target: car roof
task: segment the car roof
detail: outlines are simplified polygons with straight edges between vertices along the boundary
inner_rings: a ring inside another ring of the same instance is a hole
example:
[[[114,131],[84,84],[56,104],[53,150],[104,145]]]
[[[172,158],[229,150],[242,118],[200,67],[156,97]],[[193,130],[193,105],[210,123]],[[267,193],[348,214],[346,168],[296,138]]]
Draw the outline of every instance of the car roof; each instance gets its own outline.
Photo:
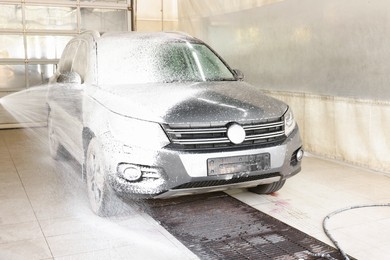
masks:
[[[102,40],[104,41],[109,40],[117,40],[121,39],[126,40],[143,40],[147,41],[176,42],[184,42],[199,43],[203,43],[202,41],[182,32],[135,32],[132,31],[128,32],[110,32],[104,33],[99,37],[98,42]]]

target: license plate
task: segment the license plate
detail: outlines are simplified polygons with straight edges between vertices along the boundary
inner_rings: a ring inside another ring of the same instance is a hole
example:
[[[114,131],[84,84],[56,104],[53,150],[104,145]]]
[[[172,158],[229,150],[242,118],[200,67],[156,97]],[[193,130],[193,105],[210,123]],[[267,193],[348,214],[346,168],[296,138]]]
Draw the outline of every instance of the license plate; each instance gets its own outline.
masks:
[[[217,158],[211,158],[207,160],[207,165],[208,175],[215,175],[241,173],[246,173],[258,171],[264,171],[270,169],[270,153],[261,153],[263,154],[250,155],[229,157]]]

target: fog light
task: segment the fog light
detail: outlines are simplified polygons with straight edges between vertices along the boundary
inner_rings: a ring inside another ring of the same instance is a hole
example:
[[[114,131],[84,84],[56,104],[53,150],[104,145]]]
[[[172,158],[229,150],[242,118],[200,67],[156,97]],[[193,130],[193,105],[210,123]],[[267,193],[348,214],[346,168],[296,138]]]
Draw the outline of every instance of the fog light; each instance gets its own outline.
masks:
[[[140,168],[134,165],[126,164],[122,164],[118,166],[118,171],[122,176],[125,179],[129,181],[135,181],[139,180],[142,176],[142,172]]]
[[[301,161],[303,157],[304,153],[303,149],[299,149],[296,155],[296,157],[297,161]]]

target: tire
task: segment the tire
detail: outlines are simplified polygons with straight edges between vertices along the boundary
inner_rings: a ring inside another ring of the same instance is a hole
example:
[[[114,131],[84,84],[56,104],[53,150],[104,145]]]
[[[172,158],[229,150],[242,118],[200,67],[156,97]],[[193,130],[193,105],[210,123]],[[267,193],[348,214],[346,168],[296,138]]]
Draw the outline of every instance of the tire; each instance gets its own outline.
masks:
[[[53,120],[49,111],[48,120],[48,134],[49,146],[50,154],[53,159],[57,160],[61,159],[61,150],[60,152],[61,147],[60,142],[59,144],[58,138],[54,129],[53,124]]]
[[[286,181],[287,180],[283,180],[281,181],[280,181],[268,184],[261,185],[251,188],[247,189],[251,192],[253,192],[259,194],[269,194],[277,191],[281,189],[284,185]]]
[[[107,182],[107,174],[105,160],[102,152],[98,142],[95,137],[89,143],[87,152],[86,157],[85,167],[86,175],[87,191],[92,211],[97,215],[103,217],[107,217],[112,216],[117,214],[120,207],[121,207],[119,198],[115,195],[109,186]]]

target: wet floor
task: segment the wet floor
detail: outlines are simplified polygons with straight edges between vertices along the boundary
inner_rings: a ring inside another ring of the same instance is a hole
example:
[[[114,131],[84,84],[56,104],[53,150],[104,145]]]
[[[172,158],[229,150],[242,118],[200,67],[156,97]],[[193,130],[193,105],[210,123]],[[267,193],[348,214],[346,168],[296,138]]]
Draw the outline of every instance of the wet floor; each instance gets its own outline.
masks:
[[[149,202],[148,213],[181,242],[201,259],[230,259],[234,260],[245,259],[323,259],[312,255],[317,254],[329,255],[335,259],[343,259],[337,250],[309,236],[304,233],[273,218],[224,193],[222,192],[167,200],[157,200]]]

